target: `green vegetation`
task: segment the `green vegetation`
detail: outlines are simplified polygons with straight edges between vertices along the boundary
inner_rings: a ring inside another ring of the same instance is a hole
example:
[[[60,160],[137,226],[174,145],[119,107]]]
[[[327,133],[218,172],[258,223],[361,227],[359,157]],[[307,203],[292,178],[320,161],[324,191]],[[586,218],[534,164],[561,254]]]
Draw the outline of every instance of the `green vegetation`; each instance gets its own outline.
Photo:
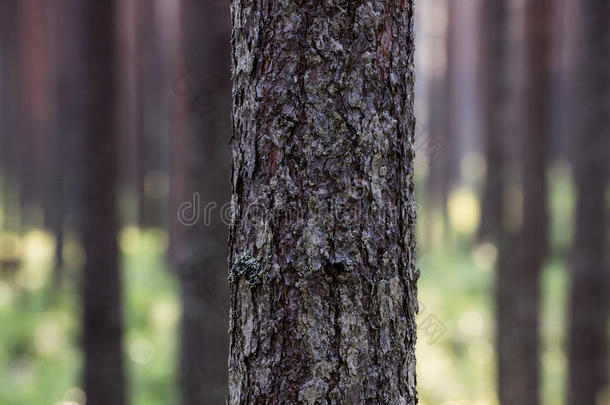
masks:
[[[494,344],[494,265],[497,253],[491,244],[473,245],[471,241],[479,210],[478,201],[471,190],[461,189],[450,200],[449,217],[458,221],[446,227],[445,235],[430,237],[432,230],[438,234],[438,214],[433,222],[425,207],[419,216],[420,250],[418,261],[421,272],[419,294],[422,305],[418,346],[418,382],[422,405],[497,405]],[[31,230],[22,235],[0,232],[0,256],[9,256],[8,251],[17,252],[23,261],[17,270],[3,268],[0,272],[0,404],[19,405],[82,405],[82,392],[79,387],[80,356],[78,343],[79,329],[78,270],[84,259],[82,249],[74,237],[68,237],[64,249],[66,268],[61,292],[51,290],[53,239],[42,230]],[[176,336],[180,310],[176,283],[165,262],[167,239],[166,232],[125,227],[118,238],[121,247],[124,279],[125,358],[129,379],[131,405],[168,405],[177,403],[175,380]],[[570,178],[565,169],[560,167],[550,172],[553,242],[551,259],[547,263],[543,278],[542,341],[543,405],[561,405],[566,365],[564,350],[565,307],[567,282],[566,253],[569,249],[572,202]],[[431,320],[437,320],[443,329],[429,329]]]
[[[61,292],[53,291],[51,280],[53,241],[48,235],[39,231],[32,231],[24,236],[22,246],[24,261],[20,269],[12,275],[3,272],[0,283],[0,403],[9,405],[71,405],[82,404],[83,391],[79,388],[81,357],[79,351],[79,324],[78,273],[74,265],[82,260],[82,251],[75,240],[69,240],[64,251],[67,267],[66,279]],[[134,405],[164,405],[176,403],[176,390],[174,382],[176,329],[180,311],[175,283],[164,262],[167,239],[164,232],[153,230],[141,232],[135,228],[125,228],[119,237],[123,260],[125,337],[124,341],[125,361],[130,384],[130,403]]]

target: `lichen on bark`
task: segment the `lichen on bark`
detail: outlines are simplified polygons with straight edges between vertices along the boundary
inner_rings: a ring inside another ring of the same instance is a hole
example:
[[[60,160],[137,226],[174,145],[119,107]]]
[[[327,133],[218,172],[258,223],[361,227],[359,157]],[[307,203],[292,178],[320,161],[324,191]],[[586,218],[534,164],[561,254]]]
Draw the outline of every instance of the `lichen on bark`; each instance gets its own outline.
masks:
[[[277,2],[232,0],[233,92],[232,185],[234,213],[230,231],[230,272],[231,290],[229,388],[229,404],[415,404],[415,314],[417,310],[413,194],[414,123],[413,104],[414,65],[413,2],[348,1],[302,2],[283,0]]]

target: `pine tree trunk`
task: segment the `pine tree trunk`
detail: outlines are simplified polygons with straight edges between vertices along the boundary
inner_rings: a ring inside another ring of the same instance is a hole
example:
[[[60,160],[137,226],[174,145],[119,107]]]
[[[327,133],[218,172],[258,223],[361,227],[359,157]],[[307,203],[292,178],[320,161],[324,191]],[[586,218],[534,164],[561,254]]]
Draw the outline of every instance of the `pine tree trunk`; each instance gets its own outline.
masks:
[[[580,5],[582,17],[580,24],[582,32],[577,81],[579,92],[576,107],[580,124],[574,138],[574,176],[577,194],[575,234],[571,275],[569,315],[569,354],[568,405],[602,403],[601,394],[608,383],[608,358],[606,323],[608,316],[608,292],[607,225],[608,211],[604,196],[608,183],[608,160],[610,124],[610,110],[608,102],[610,98],[610,3],[603,0],[585,0]]]
[[[88,405],[121,405],[125,403],[125,392],[121,345],[122,333],[120,280],[117,241],[117,218],[115,210],[116,198],[118,141],[117,136],[116,98],[115,9],[114,1],[101,2],[90,0],[83,5],[83,55],[86,90],[84,113],[84,148],[86,181],[84,199],[83,235],[86,257],[82,289],[83,315],[84,386]]]
[[[415,371],[415,314],[417,309],[416,288],[413,181],[414,135],[413,93],[414,73],[413,2],[297,3],[290,0],[268,2],[233,0],[233,165],[232,182],[234,213],[230,234],[230,284],[231,294],[229,381],[229,404],[416,404]]]

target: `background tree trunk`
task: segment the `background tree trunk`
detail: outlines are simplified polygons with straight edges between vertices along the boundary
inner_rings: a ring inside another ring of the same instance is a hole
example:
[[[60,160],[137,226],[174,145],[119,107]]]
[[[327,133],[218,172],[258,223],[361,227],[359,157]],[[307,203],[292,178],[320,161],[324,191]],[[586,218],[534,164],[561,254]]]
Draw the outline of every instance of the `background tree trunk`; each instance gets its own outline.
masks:
[[[136,128],[138,160],[137,175],[138,223],[141,228],[154,227],[163,228],[166,224],[164,213],[164,195],[159,195],[159,177],[166,166],[166,158],[165,151],[166,141],[163,136],[167,133],[167,122],[164,113],[167,109],[163,92],[165,75],[160,34],[161,9],[149,0],[136,0],[136,13],[134,17],[136,26],[136,53],[137,69],[135,86],[137,99],[136,106]]]
[[[496,246],[499,259],[496,266],[495,295],[497,327],[496,332],[496,347],[498,355],[498,393],[501,403],[510,403],[510,399],[513,394],[513,353],[516,342],[513,332],[515,328],[511,315],[516,291],[512,283],[514,275],[511,271],[514,266],[510,260],[510,250],[514,243],[514,235],[505,225],[504,220],[506,212],[505,191],[508,182],[506,146],[507,137],[510,133],[506,124],[510,107],[510,103],[514,104],[514,97],[511,97],[509,86],[511,59],[509,54],[510,40],[509,36],[510,28],[509,2],[504,0],[491,0],[482,3],[481,33],[482,75],[483,79],[482,94],[484,151],[486,160],[486,176],[483,190],[481,220],[478,236],[479,240],[491,242]]]
[[[520,404],[535,405],[539,403],[539,386],[540,278],[547,251],[547,240],[548,218],[546,173],[550,124],[550,82],[552,10],[552,1],[532,1],[525,3],[525,73],[523,100],[524,128],[520,140],[522,156],[522,182],[523,204],[521,225],[516,237],[510,237],[509,248],[504,248],[502,254],[507,256],[501,266],[506,266],[508,272],[504,278],[507,301],[504,310],[505,327],[500,330],[500,404]],[[511,256],[509,249],[514,249],[518,254]]]
[[[18,195],[21,166],[20,151],[21,138],[15,135],[21,132],[22,121],[21,123],[22,93],[20,85],[22,83],[20,63],[20,42],[18,14],[19,10],[18,0],[5,0],[0,3],[0,84],[1,98],[0,103],[2,114],[0,118],[0,169],[2,173],[2,200],[1,204],[5,213],[13,213],[13,215],[4,215],[3,226],[6,229],[16,230],[20,227],[19,206],[16,196]]]
[[[86,90],[84,113],[84,153],[87,158],[85,165],[86,181],[84,199],[83,237],[86,255],[86,260],[82,290],[83,310],[84,385],[88,405],[123,405],[125,401],[125,390],[121,343],[122,336],[121,297],[117,242],[117,216],[115,210],[115,201],[118,172],[117,163],[118,150],[116,109],[117,79],[116,71],[115,14],[115,1],[101,1],[89,0],[83,6],[83,55]]]
[[[53,217],[53,201],[51,189],[56,186],[52,164],[54,113],[54,100],[52,96],[53,61],[52,42],[47,33],[50,25],[48,3],[40,0],[24,0],[18,2],[19,44],[21,48],[19,55],[21,70],[20,74],[22,95],[20,111],[26,114],[27,118],[21,120],[19,141],[20,145],[20,163],[21,169],[20,198],[22,205],[29,210],[22,218],[25,225],[34,227],[47,225],[49,220]],[[41,215],[32,215],[34,212]]]
[[[506,135],[504,122],[507,114],[508,84],[508,50],[509,46],[508,35],[508,5],[506,0],[491,0],[483,2],[481,35],[482,41],[482,75],[483,79],[482,94],[484,114],[483,132],[486,164],[486,174],[482,200],[481,221],[478,236],[480,240],[490,240],[497,244],[502,231],[504,178],[504,142]]]
[[[78,196],[80,183],[83,179],[82,172],[82,161],[85,160],[81,156],[83,133],[82,121],[84,100],[83,87],[82,51],[79,40],[82,33],[82,26],[80,20],[82,15],[81,4],[80,0],[62,0],[58,2],[59,9],[53,11],[56,48],[57,55],[55,59],[57,64],[55,75],[55,91],[57,95],[55,142],[55,158],[57,185],[55,189],[56,207],[55,221],[53,226],[56,237],[56,260],[53,283],[55,287],[61,287],[64,276],[63,249],[64,227],[78,228],[73,222],[80,220],[79,215],[83,210],[78,208],[82,202]]]
[[[232,184],[235,213],[230,233],[230,282],[231,296],[229,382],[229,404],[271,403],[338,404],[356,403],[416,404],[415,341],[416,285],[413,180],[414,136],[413,92],[414,79],[413,2],[299,3],[289,0],[267,3],[233,0],[233,163]]]
[[[580,28],[582,32],[577,81],[579,90],[576,116],[580,123],[574,138],[574,176],[577,194],[575,234],[571,274],[569,316],[569,348],[568,405],[601,403],[600,395],[608,383],[608,358],[606,323],[608,316],[608,269],[605,255],[607,251],[607,206],[605,199],[608,177],[608,159],[610,124],[610,110],[609,106],[610,90],[610,3],[602,0],[588,0],[580,3],[581,19]]]
[[[186,189],[190,190],[184,201],[193,204],[193,215],[197,215],[196,223],[181,225],[186,228],[186,238],[178,253],[178,271],[183,312],[181,321],[179,386],[183,405],[219,404],[225,401],[227,393],[227,361],[228,341],[227,337],[228,289],[226,278],[227,244],[228,230],[226,221],[221,214],[221,209],[230,199],[227,181],[230,177],[230,152],[229,148],[231,99],[230,56],[230,18],[226,3],[216,0],[184,0],[185,45],[186,70],[176,79],[174,89],[187,98],[189,136],[186,141],[188,148],[180,158],[186,160]]]
[[[429,123],[430,139],[437,141],[442,147],[445,153],[437,155],[435,160],[430,162],[427,185],[427,209],[431,216],[439,217],[440,238],[444,238],[449,227],[448,220],[447,205],[450,183],[448,174],[449,170],[450,152],[448,146],[453,143],[450,137],[454,134],[447,122],[450,118],[449,107],[450,77],[450,71],[455,63],[454,43],[451,38],[455,30],[455,23],[450,15],[453,10],[450,0],[445,0],[442,6],[448,16],[442,35],[443,53],[444,60],[443,67],[432,79],[430,85],[430,99]],[[416,130],[416,137],[421,135]],[[437,3],[436,7],[440,7]]]

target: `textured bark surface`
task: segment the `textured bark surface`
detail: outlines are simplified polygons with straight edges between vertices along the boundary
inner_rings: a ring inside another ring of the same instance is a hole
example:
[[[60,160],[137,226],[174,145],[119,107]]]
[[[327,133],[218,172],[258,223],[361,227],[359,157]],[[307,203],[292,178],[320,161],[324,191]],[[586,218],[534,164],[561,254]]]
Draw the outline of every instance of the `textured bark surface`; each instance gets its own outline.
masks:
[[[233,139],[232,199],[235,210],[230,232],[230,284],[231,294],[229,381],[229,404],[415,404],[416,285],[413,182],[414,135],[413,93],[414,73],[413,2],[297,2],[286,0],[274,2],[233,0]]]
[[[219,0],[186,0],[183,4],[183,21],[185,25],[186,48],[185,52],[186,70],[176,83],[178,91],[184,87],[187,100],[189,135],[187,141],[189,151],[179,157],[186,160],[188,195],[184,198],[194,204],[200,219],[191,226],[181,225],[186,229],[185,242],[179,249],[178,271],[183,311],[181,322],[179,384],[182,405],[213,405],[224,403],[227,393],[227,361],[228,341],[227,337],[228,289],[226,274],[228,228],[221,215],[221,207],[230,200],[230,190],[227,184],[230,174],[230,150],[229,146],[231,102],[230,53],[230,15],[226,2]],[[193,193],[197,193],[199,199],[195,202]]]
[[[608,388],[608,354],[606,324],[608,317],[608,291],[607,230],[608,206],[605,201],[608,179],[608,160],[610,124],[610,44],[610,3],[603,0],[587,0],[579,3],[582,15],[580,25],[582,32],[577,81],[579,90],[577,115],[579,124],[574,140],[574,176],[577,194],[575,233],[571,277],[568,354],[569,358],[568,405],[601,403],[603,390]]]
[[[114,1],[101,2],[90,0],[83,4],[83,54],[86,94],[84,109],[84,154],[87,158],[85,165],[86,181],[84,193],[83,235],[86,258],[82,288],[83,316],[84,387],[89,405],[121,405],[125,403],[125,392],[121,345],[122,333],[120,281],[117,240],[117,218],[115,208],[117,175],[116,96],[115,24]]]

